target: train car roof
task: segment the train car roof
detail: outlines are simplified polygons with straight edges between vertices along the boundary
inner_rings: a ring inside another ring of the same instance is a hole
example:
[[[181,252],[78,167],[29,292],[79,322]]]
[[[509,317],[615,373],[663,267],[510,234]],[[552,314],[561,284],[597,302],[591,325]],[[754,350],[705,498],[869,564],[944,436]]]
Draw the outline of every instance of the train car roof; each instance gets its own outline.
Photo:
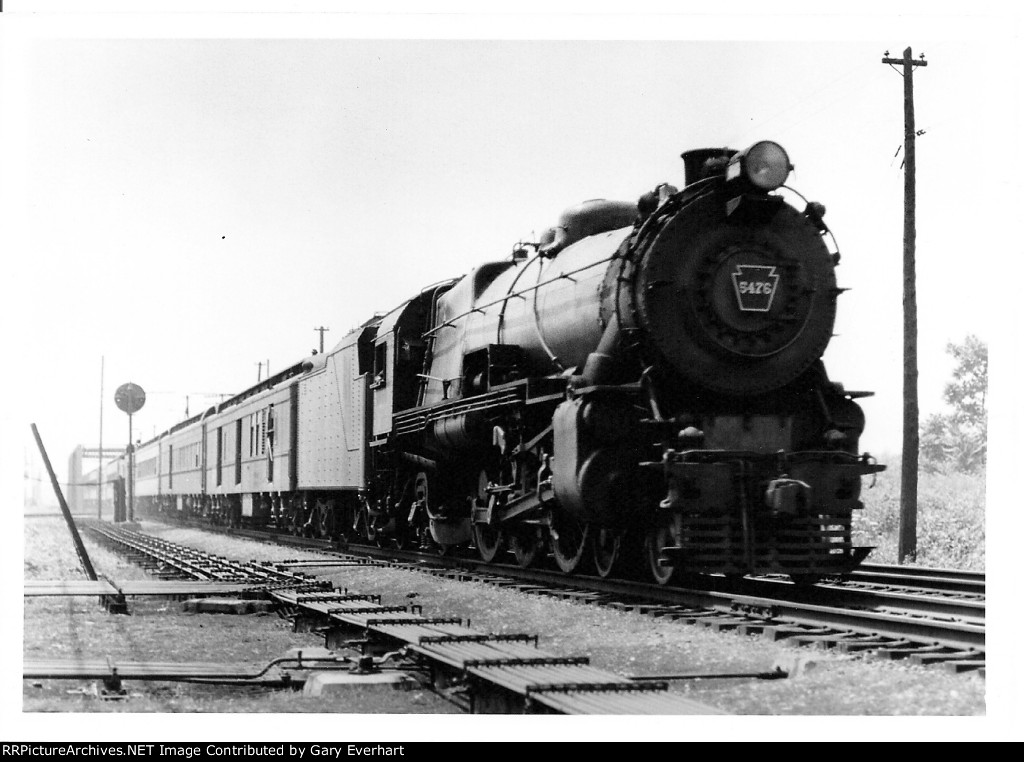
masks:
[[[258,383],[219,403],[207,408],[201,412],[177,423],[164,431],[139,445],[146,446],[199,422],[210,415],[220,413],[266,391],[276,388],[288,382],[292,382],[299,376],[322,367],[326,361],[326,355],[313,354]]]

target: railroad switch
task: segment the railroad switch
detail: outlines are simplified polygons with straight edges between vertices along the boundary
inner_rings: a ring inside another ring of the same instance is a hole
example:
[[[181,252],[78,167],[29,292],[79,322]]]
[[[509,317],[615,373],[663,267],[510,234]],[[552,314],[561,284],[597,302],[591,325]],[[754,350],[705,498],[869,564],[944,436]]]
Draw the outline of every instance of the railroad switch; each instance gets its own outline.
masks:
[[[364,654],[353,661],[350,671],[359,674],[368,674],[375,673],[380,671],[376,661],[372,655]]]
[[[99,697],[105,700],[125,700],[128,696],[128,691],[124,688],[116,666],[113,663],[112,659],[108,656],[107,663],[110,670],[110,674],[102,678],[103,689],[97,693]]]
[[[112,614],[118,614],[129,615],[129,611],[125,597],[122,593],[117,595],[107,595],[100,598],[101,603],[108,612]]]
[[[99,697],[105,700],[124,700],[128,698],[128,691],[123,687],[119,678],[115,675],[110,678],[104,678],[103,683],[104,688],[99,693]]]

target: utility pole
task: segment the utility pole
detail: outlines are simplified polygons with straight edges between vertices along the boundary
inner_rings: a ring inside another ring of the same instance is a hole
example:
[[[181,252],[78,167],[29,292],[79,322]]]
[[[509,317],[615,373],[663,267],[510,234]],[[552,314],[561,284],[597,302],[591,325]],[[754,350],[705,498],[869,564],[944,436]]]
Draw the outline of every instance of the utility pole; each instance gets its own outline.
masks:
[[[923,53],[918,61],[912,60],[912,50],[908,46],[900,59],[889,58],[887,50],[881,62],[888,65],[901,65],[904,84],[905,137],[904,152],[905,195],[903,280],[904,284],[904,359],[903,390],[903,434],[898,563],[916,559],[917,504],[918,482],[919,430],[915,245],[916,235],[915,211],[916,205],[915,174],[916,170],[913,76],[914,66],[927,66]]]
[[[316,327],[312,330],[319,332],[319,353],[323,355],[324,349],[324,333],[330,330],[329,328],[321,326],[322,327]]]
[[[104,384],[104,376],[105,356],[101,356],[100,400],[99,415],[99,462],[97,481],[97,516],[98,520],[102,520],[103,480],[103,463],[104,459],[103,446],[103,406]]]

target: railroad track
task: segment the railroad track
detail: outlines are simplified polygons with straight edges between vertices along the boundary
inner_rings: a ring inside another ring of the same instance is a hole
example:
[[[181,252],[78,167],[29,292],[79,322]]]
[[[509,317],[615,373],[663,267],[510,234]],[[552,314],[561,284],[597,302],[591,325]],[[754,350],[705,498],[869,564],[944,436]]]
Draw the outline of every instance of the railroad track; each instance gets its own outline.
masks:
[[[487,563],[467,554],[441,557],[408,550],[349,544],[344,551],[344,556],[372,559],[379,563],[421,573],[511,587],[527,594],[551,596],[584,604],[608,606],[700,625],[717,630],[753,634],[882,659],[900,659],[916,665],[936,665],[953,672],[985,673],[984,574],[937,569],[865,565],[847,581],[800,588],[782,577],[745,578],[739,581],[716,577],[700,578],[698,587],[660,586],[632,580],[611,580],[583,575],[568,577],[554,570],[539,568],[523,569],[513,564]],[[331,541],[243,529],[225,530],[200,525],[196,527],[269,542],[276,542],[337,555],[342,553]],[[296,562],[304,566],[315,566],[315,562]]]
[[[868,652],[876,658],[905,659],[914,664],[939,664],[955,672],[984,672],[984,603],[976,600],[858,588],[848,589],[841,585],[821,585],[807,591],[787,583],[753,580],[736,590],[655,586],[641,582],[605,580],[583,576],[568,579],[557,573],[501,565],[392,559],[392,565],[420,572],[515,587],[525,593],[554,596],[586,604],[604,605],[745,634],[764,634],[772,638],[822,647],[833,647],[844,652]],[[385,560],[395,552],[378,555],[372,550],[362,550]]]
[[[589,666],[589,658],[546,653],[538,648],[539,635],[526,633],[484,633],[472,629],[458,617],[423,617],[418,605],[383,606],[378,596],[348,593],[295,569],[300,566],[362,565],[367,560],[350,555],[305,563],[237,562],[125,528],[86,524],[86,529],[107,544],[160,574],[218,583],[243,583],[259,587],[278,604],[278,611],[294,621],[296,630],[315,630],[323,634],[330,658],[321,661],[338,664],[351,662],[370,671],[385,661],[419,675],[424,684],[472,713],[645,714],[669,715],[724,714],[720,711],[669,690],[667,681],[625,677]],[[39,675],[64,677],[103,674],[105,666],[94,661],[70,665],[47,663],[32,665]],[[132,664],[126,666],[136,678],[152,675],[154,679],[188,672],[180,666],[164,664]],[[245,669],[220,665],[191,665],[197,680],[208,680],[211,673],[236,676]],[[362,650],[358,657],[336,658],[334,649],[350,646],[357,642]]]
[[[922,588],[934,591],[947,591],[955,593],[972,593],[983,596],[985,591],[985,573],[968,571],[926,567],[893,566],[877,564],[863,564],[849,576],[849,584],[863,583],[868,585]]]

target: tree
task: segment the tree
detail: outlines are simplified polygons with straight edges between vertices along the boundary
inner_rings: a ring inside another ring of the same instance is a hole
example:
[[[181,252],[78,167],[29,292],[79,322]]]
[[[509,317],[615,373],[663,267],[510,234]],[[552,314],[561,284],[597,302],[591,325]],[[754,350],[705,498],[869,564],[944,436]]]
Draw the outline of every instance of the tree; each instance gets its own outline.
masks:
[[[930,471],[950,469],[967,473],[976,472],[985,466],[987,451],[987,410],[986,405],[988,360],[987,345],[974,335],[968,335],[962,344],[948,343],[946,350],[956,361],[952,381],[945,386],[943,399],[952,409],[950,413],[932,415],[927,419],[920,432],[922,467]]]
[[[953,414],[959,423],[978,430],[985,430],[987,426],[986,404],[988,357],[986,345],[974,335],[968,335],[963,344],[947,343],[947,353],[952,355],[957,363],[953,373],[953,381],[947,384],[944,391],[944,400],[954,408]]]

